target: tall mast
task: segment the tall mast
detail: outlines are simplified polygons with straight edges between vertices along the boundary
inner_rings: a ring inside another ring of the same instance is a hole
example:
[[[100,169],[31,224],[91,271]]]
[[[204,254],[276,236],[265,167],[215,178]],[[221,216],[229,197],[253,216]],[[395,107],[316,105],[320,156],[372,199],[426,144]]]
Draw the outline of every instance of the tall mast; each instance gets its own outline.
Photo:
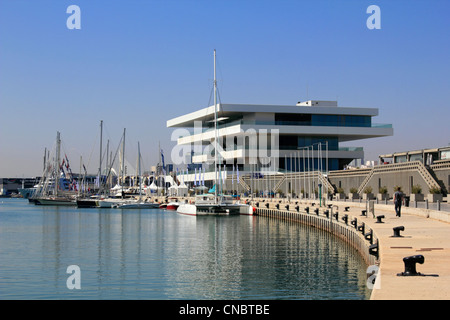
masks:
[[[139,199],[141,199],[142,190],[142,186],[140,181],[141,179],[141,174],[140,157],[140,145],[138,141],[138,176],[137,181],[139,184]]]
[[[46,168],[46,163],[47,159],[46,157],[47,153],[47,149],[45,148],[44,152],[43,169],[44,174],[45,174]]]
[[[215,163],[215,201],[217,201],[217,187],[218,189],[217,182],[217,164],[218,166],[217,148],[218,134],[217,129],[218,131],[217,122],[217,91],[216,70],[216,51],[214,48],[214,113],[215,133],[215,144],[214,148],[215,152],[215,160],[214,165]]]
[[[57,132],[57,143],[56,152],[55,175],[55,196],[59,195],[58,194],[59,185],[60,173],[60,142],[61,144],[60,136],[60,132]]]
[[[123,190],[123,186],[125,182],[124,174],[125,172],[125,136],[126,128],[124,128],[123,136],[122,147],[122,185],[121,183],[122,189],[122,198],[124,198]]]
[[[99,182],[99,192],[101,188],[101,175],[102,157],[102,138],[103,124],[103,120],[101,120],[100,123],[100,145],[99,168],[99,173],[98,175],[99,179],[98,184]]]

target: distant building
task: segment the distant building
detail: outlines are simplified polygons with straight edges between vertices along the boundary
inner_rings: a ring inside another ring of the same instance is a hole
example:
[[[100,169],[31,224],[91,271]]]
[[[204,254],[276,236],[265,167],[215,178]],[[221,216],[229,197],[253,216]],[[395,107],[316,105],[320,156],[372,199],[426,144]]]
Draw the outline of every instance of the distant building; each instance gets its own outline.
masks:
[[[438,163],[445,160],[450,160],[450,146],[446,146],[448,147],[434,148],[417,150],[409,151],[398,152],[394,153],[381,155],[379,156],[380,164],[387,163],[399,163],[415,161],[421,161],[425,165],[430,165],[434,163]]]

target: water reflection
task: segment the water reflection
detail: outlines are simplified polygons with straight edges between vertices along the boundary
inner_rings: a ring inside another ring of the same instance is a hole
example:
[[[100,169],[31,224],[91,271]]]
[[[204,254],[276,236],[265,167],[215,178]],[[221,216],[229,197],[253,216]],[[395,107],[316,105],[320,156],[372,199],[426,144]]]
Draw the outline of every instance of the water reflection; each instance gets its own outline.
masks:
[[[0,278],[10,277],[18,279],[7,283],[10,297],[64,299],[367,299],[370,292],[365,287],[365,267],[363,261],[353,248],[325,232],[298,224],[260,217],[239,216],[229,217],[192,217],[179,215],[175,212],[158,210],[81,209],[66,207],[51,207],[29,206],[14,215],[1,215],[2,226],[0,260],[6,256],[20,271],[15,275],[1,264]],[[68,290],[66,286],[66,267],[73,264],[81,268],[81,290]],[[22,215],[31,217],[24,228]],[[14,245],[23,250],[6,250]],[[26,256],[19,257],[20,252]]]

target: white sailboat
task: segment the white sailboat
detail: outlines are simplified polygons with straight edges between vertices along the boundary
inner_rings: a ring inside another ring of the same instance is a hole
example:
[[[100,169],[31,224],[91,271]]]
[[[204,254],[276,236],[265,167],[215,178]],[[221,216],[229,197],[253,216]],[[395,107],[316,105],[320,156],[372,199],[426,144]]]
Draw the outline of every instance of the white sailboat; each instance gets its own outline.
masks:
[[[117,205],[118,206],[114,206],[115,208],[126,209],[152,209],[159,208],[159,204],[146,201],[147,200],[142,200],[142,190],[141,171],[140,158],[141,158],[139,141],[138,143],[138,167],[139,173],[138,171],[139,194],[139,198],[136,200],[129,200]]]
[[[253,213],[253,209],[251,206],[244,204],[234,204],[230,196],[231,201],[229,201],[222,196],[218,196],[217,188],[214,188],[214,194],[200,194],[195,197],[195,203],[185,203],[178,206],[177,212],[181,214],[197,216],[205,216],[209,215],[218,216],[228,215],[249,214],[249,212]],[[216,50],[214,50],[214,118],[215,128],[214,126],[215,134],[214,149],[215,159],[214,163],[215,169],[215,174],[214,181],[217,186],[217,168],[218,160],[217,149],[218,135],[217,102],[217,91],[216,68]]]
[[[75,195],[68,192],[63,193],[60,189],[61,185],[61,180],[65,180],[61,178],[60,163],[60,153],[61,143],[60,132],[57,132],[56,145],[56,153],[55,162],[53,166],[52,170],[46,170],[43,179],[43,183],[38,189],[33,197],[33,202],[37,205],[47,205],[70,206],[76,206]],[[54,190],[49,190],[51,188]]]

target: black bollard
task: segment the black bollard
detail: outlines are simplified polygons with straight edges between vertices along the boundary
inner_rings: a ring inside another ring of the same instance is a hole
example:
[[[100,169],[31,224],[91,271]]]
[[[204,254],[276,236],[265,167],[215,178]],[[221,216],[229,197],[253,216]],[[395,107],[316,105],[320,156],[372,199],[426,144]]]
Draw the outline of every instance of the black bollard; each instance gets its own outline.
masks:
[[[370,230],[370,232],[364,234],[364,238],[369,241],[370,244],[374,243],[373,242],[373,230]]]
[[[289,205],[285,205],[285,209],[289,211]]]
[[[359,226],[358,227],[358,231],[360,231],[364,236],[365,230],[365,226],[364,222]]]
[[[325,210],[324,213],[324,214],[328,219],[329,215],[329,210]]]
[[[316,208],[314,211],[316,214],[317,215],[319,215],[319,208]]]
[[[279,204],[277,203],[275,207],[277,208],[275,209],[279,209]]]
[[[385,223],[381,220],[385,218],[385,216],[383,215],[379,215],[378,217],[377,215],[377,219],[376,223]]]
[[[351,221],[351,226],[352,224],[355,228],[356,230],[357,226],[357,220],[355,217],[354,220]]]
[[[259,208],[259,202],[256,202],[256,207]]]
[[[298,213],[299,211],[299,206],[297,205],[296,204],[295,209]]]
[[[367,210],[362,210],[361,215],[362,216],[366,216]]]
[[[423,264],[424,262],[424,256],[422,255],[417,255],[413,256],[410,256],[403,258],[403,260],[405,267],[405,271],[396,275],[401,276],[420,276],[423,274],[418,273],[416,270],[416,264],[418,263]]]
[[[345,212],[348,212],[350,207],[345,207],[344,211],[345,209]]]
[[[342,218],[342,219],[345,223],[347,226],[348,222],[348,216],[346,213]]]
[[[333,214],[334,217],[337,222],[339,218],[339,212],[337,212]]]
[[[265,204],[266,208],[269,208],[269,203],[267,203]]]
[[[400,231],[404,231],[405,227],[404,229],[404,226],[397,226],[399,227],[394,227],[393,230],[394,234],[393,237],[403,237],[400,235]]]
[[[373,255],[378,259],[379,254],[378,245],[378,239],[376,243],[369,246],[369,254]]]
[[[306,207],[305,210],[305,212],[309,214],[309,207]]]

